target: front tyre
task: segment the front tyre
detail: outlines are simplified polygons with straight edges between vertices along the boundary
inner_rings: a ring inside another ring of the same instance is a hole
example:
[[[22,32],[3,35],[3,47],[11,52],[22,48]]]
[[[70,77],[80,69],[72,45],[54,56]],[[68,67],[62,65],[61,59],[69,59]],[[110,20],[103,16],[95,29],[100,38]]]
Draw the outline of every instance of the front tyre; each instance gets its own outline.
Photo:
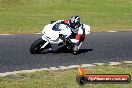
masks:
[[[43,46],[46,41],[45,41],[41,38],[40,38],[37,40],[31,45],[30,49],[30,53],[33,54],[40,54],[43,50],[41,47]]]

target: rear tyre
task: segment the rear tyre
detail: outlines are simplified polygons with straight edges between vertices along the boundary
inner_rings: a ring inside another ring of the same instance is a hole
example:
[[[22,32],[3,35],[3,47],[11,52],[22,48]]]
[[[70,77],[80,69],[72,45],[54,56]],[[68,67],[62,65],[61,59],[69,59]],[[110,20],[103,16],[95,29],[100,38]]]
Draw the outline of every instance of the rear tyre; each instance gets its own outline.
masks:
[[[47,42],[45,41],[41,38],[40,38],[34,42],[31,46],[30,49],[30,53],[33,54],[39,54],[45,49],[40,48]]]

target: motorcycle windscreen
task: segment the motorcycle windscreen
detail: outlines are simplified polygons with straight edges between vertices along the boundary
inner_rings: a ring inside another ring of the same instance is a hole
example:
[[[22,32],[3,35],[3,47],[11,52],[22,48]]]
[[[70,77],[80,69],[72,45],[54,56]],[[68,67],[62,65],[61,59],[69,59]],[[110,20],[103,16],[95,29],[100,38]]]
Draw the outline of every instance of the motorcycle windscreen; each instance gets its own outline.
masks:
[[[53,27],[52,30],[55,31],[61,31],[60,27],[59,29],[60,23],[56,23]]]

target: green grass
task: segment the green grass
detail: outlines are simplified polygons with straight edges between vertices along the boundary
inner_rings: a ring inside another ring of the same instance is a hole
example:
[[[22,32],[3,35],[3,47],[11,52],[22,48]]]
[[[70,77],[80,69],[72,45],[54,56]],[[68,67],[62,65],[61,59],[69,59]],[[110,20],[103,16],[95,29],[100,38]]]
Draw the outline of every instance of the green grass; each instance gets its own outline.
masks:
[[[128,84],[86,84],[82,86],[77,84],[76,80],[76,76],[78,72],[78,69],[70,69],[72,70],[56,71],[40,71],[32,73],[23,73],[15,75],[11,75],[6,77],[0,77],[0,88],[132,88],[132,82]],[[123,65],[115,66],[110,66],[106,65],[104,66],[100,66],[85,68],[87,74],[130,74],[132,77],[132,72],[131,67],[132,69],[132,64],[121,64]]]
[[[82,23],[90,24],[92,31],[112,31],[110,30],[117,31],[132,31],[132,1],[130,0],[0,0],[0,33],[30,33],[41,32],[44,26],[45,25],[49,23],[50,23],[51,20],[66,19],[73,15],[79,15],[81,18]]]

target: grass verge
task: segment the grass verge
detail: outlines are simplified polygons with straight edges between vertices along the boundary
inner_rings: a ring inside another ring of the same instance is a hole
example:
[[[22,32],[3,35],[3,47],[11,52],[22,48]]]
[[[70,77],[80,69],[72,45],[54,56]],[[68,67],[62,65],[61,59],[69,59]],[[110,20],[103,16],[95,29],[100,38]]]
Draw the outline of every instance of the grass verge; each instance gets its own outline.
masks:
[[[8,76],[4,77],[0,77],[0,88],[132,88],[132,82],[128,84],[88,84],[81,86],[79,86],[76,82],[76,76],[78,72],[78,69],[69,69],[71,70],[57,71],[41,71],[30,73],[24,73],[13,75]],[[90,74],[130,74],[132,77],[132,72],[131,67],[132,69],[132,64],[120,64],[122,65],[114,66],[107,66],[109,65],[100,66],[85,68],[87,72],[85,73]]]
[[[78,15],[81,17],[81,21],[84,23],[88,24],[91,26],[91,30],[95,32],[106,31],[132,31],[132,1],[130,0],[0,0],[0,33],[33,33],[42,31],[44,25],[49,24],[51,20],[66,19],[70,17],[68,16],[74,15]]]

